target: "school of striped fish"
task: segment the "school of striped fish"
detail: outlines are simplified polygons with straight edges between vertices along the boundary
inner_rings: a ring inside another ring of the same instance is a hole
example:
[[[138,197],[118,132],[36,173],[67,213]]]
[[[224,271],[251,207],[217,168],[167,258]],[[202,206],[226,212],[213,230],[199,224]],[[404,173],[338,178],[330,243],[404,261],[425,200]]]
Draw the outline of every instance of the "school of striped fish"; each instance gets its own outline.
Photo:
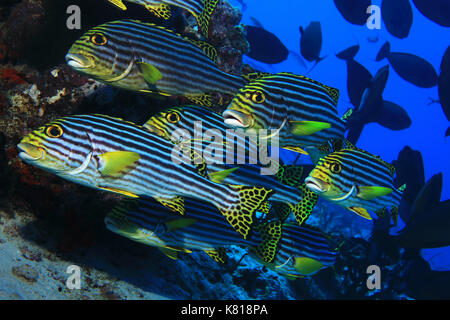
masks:
[[[186,10],[196,19],[201,40],[189,38],[160,25],[132,20],[113,21],[94,27],[73,43],[66,56],[67,65],[81,74],[114,87],[139,93],[183,97],[188,104],[184,106],[170,106],[155,114],[142,125],[106,115],[73,115],[57,119],[29,133],[18,145],[19,157],[26,163],[83,186],[121,195],[124,199],[105,217],[106,227],[111,231],[135,241],[157,247],[172,260],[196,250],[203,251],[220,264],[228,263],[227,248],[231,245],[243,247],[254,260],[290,279],[312,275],[334,264],[338,253],[329,236],[306,224],[319,198],[339,205],[363,218],[390,217],[395,223],[398,218],[398,209],[404,187],[394,186],[395,168],[377,156],[359,148],[344,137],[348,122],[352,120],[352,113],[337,114],[339,91],[308,77],[287,72],[272,74],[258,72],[236,76],[222,71],[217,64],[217,50],[208,42],[210,18],[219,0],[107,0],[124,11],[128,2],[138,4],[162,19],[170,19],[174,6]],[[261,174],[261,168],[268,164],[246,155],[237,162],[240,149],[247,155],[256,153],[263,147],[260,142],[247,141],[246,137],[256,134],[265,129],[278,139],[278,145],[270,145],[273,139],[266,140],[272,156],[282,148],[311,159],[313,166],[287,165],[276,159],[277,169],[270,175]],[[225,146],[227,153],[220,155],[205,152],[212,140],[195,136],[199,124],[204,131],[212,131],[225,138],[215,146]],[[212,112],[214,94],[231,95],[231,101],[221,101],[223,113]],[[173,162],[174,149],[186,156],[188,161]]]

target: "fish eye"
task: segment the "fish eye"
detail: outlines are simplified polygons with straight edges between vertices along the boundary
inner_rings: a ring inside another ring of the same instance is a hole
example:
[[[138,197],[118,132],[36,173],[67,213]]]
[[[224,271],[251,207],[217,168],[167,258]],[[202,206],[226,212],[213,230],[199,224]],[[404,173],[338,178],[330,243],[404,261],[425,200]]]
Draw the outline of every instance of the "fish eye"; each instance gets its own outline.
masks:
[[[341,172],[342,168],[340,164],[338,163],[332,163],[330,166],[330,168],[331,172],[337,174]]]
[[[177,123],[180,119],[180,117],[177,113],[173,112],[170,112],[172,113],[168,113],[166,116],[167,121],[170,121],[168,122],[175,124],[173,123]]]
[[[97,33],[90,38],[90,39],[92,43],[99,46],[103,46],[107,44],[107,39],[103,34]]]
[[[254,103],[260,104],[264,102],[265,102],[265,97],[264,93],[260,91],[257,91],[252,94],[251,98]]]
[[[63,129],[58,125],[52,125],[48,127],[45,132],[47,136],[51,137],[52,138],[58,138],[62,136],[63,134]]]

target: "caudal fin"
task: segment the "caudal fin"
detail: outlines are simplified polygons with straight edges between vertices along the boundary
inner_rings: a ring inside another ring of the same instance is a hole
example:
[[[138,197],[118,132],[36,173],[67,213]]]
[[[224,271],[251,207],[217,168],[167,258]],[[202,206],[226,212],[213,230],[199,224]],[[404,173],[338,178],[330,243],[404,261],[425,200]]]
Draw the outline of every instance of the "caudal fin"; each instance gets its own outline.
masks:
[[[262,225],[259,229],[261,237],[261,241],[259,245],[254,249],[258,257],[263,261],[267,263],[271,263],[275,258],[277,251],[278,244],[282,236],[282,225],[281,221],[273,221],[273,222]]]
[[[237,196],[237,200],[231,204],[221,204],[218,208],[223,215],[236,231],[244,237],[244,239],[247,239],[250,233],[253,222],[253,218],[254,214],[258,209],[273,193],[272,189],[263,188],[247,186],[233,186],[229,186],[232,192]]]
[[[309,216],[312,212],[318,200],[318,195],[307,188],[304,183],[300,188],[303,194],[302,200],[295,205],[290,205],[293,213],[299,225],[301,225],[307,220]]]
[[[199,30],[207,39],[209,34],[210,19],[219,1],[220,0],[204,0],[202,13],[197,17],[197,21]]]

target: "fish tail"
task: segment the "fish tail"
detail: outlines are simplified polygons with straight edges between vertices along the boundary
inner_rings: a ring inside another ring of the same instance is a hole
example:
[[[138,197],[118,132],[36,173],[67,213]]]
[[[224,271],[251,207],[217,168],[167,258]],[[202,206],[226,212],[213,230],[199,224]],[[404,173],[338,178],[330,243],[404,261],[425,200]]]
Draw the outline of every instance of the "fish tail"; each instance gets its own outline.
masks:
[[[300,188],[302,192],[303,196],[301,201],[294,205],[290,205],[293,213],[297,221],[300,226],[307,220],[309,216],[312,212],[318,200],[318,195],[307,188],[304,183]]]
[[[229,185],[228,187],[237,200],[230,204],[231,203],[218,204],[217,206],[220,211],[237,232],[247,239],[250,233],[253,222],[253,218],[254,214],[258,209],[273,193],[272,189],[248,186]]]
[[[204,0],[203,5],[203,10],[199,16],[197,17],[197,21],[200,33],[201,32],[207,39],[209,35],[209,28],[211,15],[212,15],[219,1],[220,0]]]
[[[259,229],[261,237],[261,241],[259,245],[254,249],[258,257],[263,261],[267,263],[271,263],[275,258],[277,251],[278,244],[281,239],[282,235],[282,221],[275,221],[262,225]]]

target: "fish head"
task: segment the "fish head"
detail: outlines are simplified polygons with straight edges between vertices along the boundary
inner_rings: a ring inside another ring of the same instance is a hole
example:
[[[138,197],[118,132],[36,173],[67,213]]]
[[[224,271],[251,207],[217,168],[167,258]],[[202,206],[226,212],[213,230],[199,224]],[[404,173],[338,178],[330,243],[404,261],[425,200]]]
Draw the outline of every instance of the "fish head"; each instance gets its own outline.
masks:
[[[166,109],[154,115],[144,124],[144,128],[153,133],[157,134],[159,136],[176,143],[182,142],[186,135],[184,130],[194,131],[193,126],[193,121],[191,125],[187,124],[182,107],[175,107]]]
[[[345,171],[345,167],[340,159],[330,158],[328,156],[320,159],[314,169],[310,173],[308,177],[305,180],[306,187],[310,190],[326,198],[333,199],[339,198],[349,190],[341,190],[339,182],[342,178],[343,171]]]
[[[51,122],[31,132],[23,138],[17,146],[19,150],[19,156],[24,162],[60,176],[75,174],[79,171],[83,171],[88,165],[92,156],[92,146],[87,135],[86,127],[76,127],[69,125],[67,118],[62,118]]]
[[[65,57],[67,64],[74,70],[91,78],[108,82],[121,77],[122,75],[130,72],[130,66],[133,67],[134,59],[126,39],[122,39],[110,31],[110,26],[107,24],[93,28],[87,32],[72,45]]]
[[[270,129],[272,114],[268,100],[268,92],[261,86],[254,84],[250,84],[241,89],[233,99],[227,108],[223,113],[224,123],[230,127],[242,129],[246,131],[258,129]]]

